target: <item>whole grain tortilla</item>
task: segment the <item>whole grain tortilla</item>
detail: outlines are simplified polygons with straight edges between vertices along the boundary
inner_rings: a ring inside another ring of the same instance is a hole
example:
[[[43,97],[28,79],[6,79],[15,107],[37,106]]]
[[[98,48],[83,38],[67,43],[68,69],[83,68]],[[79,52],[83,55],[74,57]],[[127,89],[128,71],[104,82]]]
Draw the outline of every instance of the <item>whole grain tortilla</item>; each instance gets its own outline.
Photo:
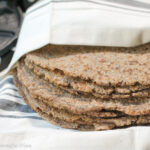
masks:
[[[53,71],[58,71],[68,76],[81,79],[89,82],[95,83],[101,86],[114,87],[124,87],[128,86],[134,89],[134,85],[136,87],[150,87],[150,70],[149,66],[150,62],[149,58],[150,56],[150,44],[133,48],[119,48],[99,47],[77,46],[58,46],[50,45],[44,48],[40,49],[35,52],[32,52],[26,55],[26,59],[34,64],[46,69]]]
[[[81,79],[74,79],[70,77],[68,77],[58,72],[49,71],[38,66],[34,64],[29,62],[25,59],[25,64],[38,76],[44,79],[48,82],[52,83],[69,92],[73,94],[81,95],[79,94],[81,93],[88,96],[92,95],[101,99],[121,99],[138,98],[149,98],[150,96],[150,90],[149,88],[147,89],[140,90],[133,92],[128,89],[123,88],[125,89],[119,93],[118,94],[119,89],[117,87],[117,92],[115,87],[111,87],[109,88],[105,87],[101,87],[92,83],[88,83],[80,80]],[[122,92],[125,91],[125,93]]]
[[[27,87],[30,92],[30,93],[33,98],[38,98],[38,99],[43,101],[51,106],[52,106],[56,108],[69,110],[67,111],[77,114],[85,113],[95,111],[108,110],[119,111],[126,114],[133,116],[138,115],[145,115],[150,113],[150,107],[149,98],[143,99],[141,101],[134,99],[126,101],[111,100],[105,100],[90,98],[86,98],[81,95],[80,96],[76,96],[69,93],[51,84],[48,84],[43,80],[39,78],[28,68],[24,65],[24,62],[20,62],[18,65],[17,70],[18,77],[21,82]]]
[[[32,109],[41,115],[41,117],[49,121],[49,122],[65,128],[69,128],[83,130],[106,130],[114,128],[128,126],[132,125],[136,125],[149,124],[150,116],[136,116],[132,117],[128,116],[124,117],[109,119],[93,118],[95,119],[85,118],[86,117],[82,118],[79,114],[78,117],[68,113],[69,112],[62,112],[61,110],[57,110],[51,109],[45,104],[41,102],[43,101],[38,101],[31,97],[31,96],[27,90],[27,87],[23,86],[21,82],[20,83],[17,76],[15,72],[14,79],[14,81],[18,88],[20,92],[20,93],[28,104],[30,105]],[[84,120],[77,120],[81,118]]]

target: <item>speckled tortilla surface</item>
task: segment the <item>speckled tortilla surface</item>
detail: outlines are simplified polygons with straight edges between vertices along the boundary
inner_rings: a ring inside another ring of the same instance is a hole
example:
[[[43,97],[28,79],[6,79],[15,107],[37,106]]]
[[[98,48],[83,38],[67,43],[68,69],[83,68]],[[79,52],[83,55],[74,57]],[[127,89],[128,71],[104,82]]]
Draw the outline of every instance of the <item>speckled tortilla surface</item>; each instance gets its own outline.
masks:
[[[107,130],[115,128],[149,124],[150,116],[150,72],[149,61],[150,53],[150,44],[145,45],[134,48],[114,48],[100,47],[78,46],[62,46],[50,45],[31,53],[27,54],[19,61],[17,67],[14,71],[14,81],[19,90],[20,93],[23,98],[30,106],[33,110],[40,114],[42,118],[61,127],[82,130]]]

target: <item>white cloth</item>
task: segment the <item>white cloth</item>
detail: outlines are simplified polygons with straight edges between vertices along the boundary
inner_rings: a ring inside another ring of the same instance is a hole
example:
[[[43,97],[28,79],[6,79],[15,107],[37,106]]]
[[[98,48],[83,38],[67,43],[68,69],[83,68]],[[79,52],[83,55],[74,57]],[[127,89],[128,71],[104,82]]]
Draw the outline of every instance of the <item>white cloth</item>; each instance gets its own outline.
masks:
[[[0,73],[0,78],[8,72],[21,56],[28,52],[35,50],[50,43],[55,44],[93,45],[118,46],[134,46],[150,42],[150,2],[145,0],[69,0],[42,0],[27,11],[22,27],[16,50],[12,60],[8,68],[4,72]],[[0,82],[0,149],[24,149],[39,150],[43,149],[60,150],[105,150],[146,150],[150,149],[150,127],[133,127],[125,129],[121,129],[105,131],[87,132],[76,131],[74,130],[63,129],[52,125],[43,120],[27,106],[19,96],[16,88],[13,84],[11,75]]]
[[[41,47],[50,43],[55,44],[59,44],[88,45],[111,46],[119,46],[126,47],[135,46],[149,42],[150,42],[150,1],[146,0],[107,0],[42,0],[28,10],[25,16],[14,56],[8,68],[2,73],[0,75],[1,76],[7,73],[15,63],[18,59],[26,53],[37,49]]]

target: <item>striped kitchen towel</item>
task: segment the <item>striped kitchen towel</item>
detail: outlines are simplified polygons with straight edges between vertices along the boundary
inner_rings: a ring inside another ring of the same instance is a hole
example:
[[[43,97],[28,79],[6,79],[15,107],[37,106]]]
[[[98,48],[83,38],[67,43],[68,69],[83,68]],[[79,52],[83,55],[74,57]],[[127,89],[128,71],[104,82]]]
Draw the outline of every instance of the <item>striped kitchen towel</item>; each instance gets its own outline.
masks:
[[[8,76],[0,82],[0,118],[4,118],[6,119],[11,118],[18,119],[22,119],[26,118],[31,119],[36,119],[41,120],[41,118],[26,104],[25,103],[20,96],[17,89],[13,83],[13,81],[12,76]]]

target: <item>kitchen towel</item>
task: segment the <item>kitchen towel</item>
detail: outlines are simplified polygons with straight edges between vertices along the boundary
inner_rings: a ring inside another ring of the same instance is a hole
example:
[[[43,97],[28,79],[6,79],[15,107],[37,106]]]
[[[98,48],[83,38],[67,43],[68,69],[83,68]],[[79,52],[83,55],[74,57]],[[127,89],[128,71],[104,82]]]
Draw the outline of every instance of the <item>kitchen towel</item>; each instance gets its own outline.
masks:
[[[146,0],[83,0],[42,0],[34,5],[26,12],[25,16],[18,41],[15,53],[11,62],[7,69],[4,72],[0,73],[0,77],[4,76],[8,72],[21,56],[25,55],[24,54],[42,47],[48,44],[85,45],[109,46],[124,47],[129,47],[136,46],[150,42],[150,1]]]

